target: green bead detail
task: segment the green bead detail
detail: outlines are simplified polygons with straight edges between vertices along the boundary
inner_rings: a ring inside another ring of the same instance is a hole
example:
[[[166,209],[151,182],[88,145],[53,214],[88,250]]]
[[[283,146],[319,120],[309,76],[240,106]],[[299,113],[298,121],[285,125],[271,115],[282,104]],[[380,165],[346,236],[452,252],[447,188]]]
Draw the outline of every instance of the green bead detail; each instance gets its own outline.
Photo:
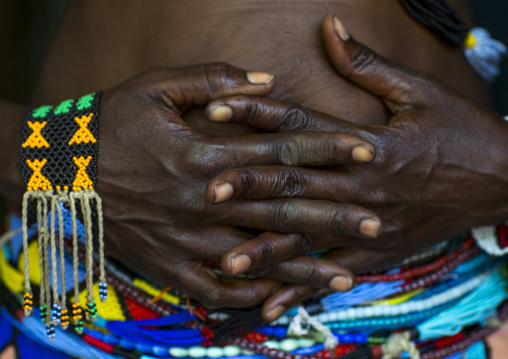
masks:
[[[92,102],[94,98],[95,93],[91,93],[93,94],[90,94],[83,96],[77,100],[76,107],[78,110],[82,110],[88,108],[92,106]]]
[[[295,350],[299,348],[299,344],[297,340],[295,339],[285,339],[280,342],[280,350],[286,351],[289,352]]]
[[[52,108],[52,106],[46,105],[45,106],[41,106],[33,110],[33,117],[36,118],[41,118],[46,117]]]
[[[207,357],[212,358],[216,358],[223,357],[224,355],[223,349],[219,347],[210,347],[208,348],[207,349]]]
[[[188,350],[188,356],[192,358],[202,358],[206,356],[206,349],[203,347],[193,346],[195,347],[190,347]]]
[[[62,102],[55,108],[54,112],[57,116],[58,115],[65,113],[68,113],[70,110],[74,101],[75,100],[70,99]]]
[[[172,357],[179,358],[186,357],[188,354],[187,350],[184,348],[176,347],[172,347],[171,349],[170,347],[169,353]]]
[[[270,340],[263,342],[263,346],[267,347],[267,348],[279,350],[280,348],[279,342],[271,340]]]
[[[224,356],[229,357],[236,356],[240,355],[241,352],[241,348],[237,346],[233,345],[228,345],[223,348],[224,354]]]

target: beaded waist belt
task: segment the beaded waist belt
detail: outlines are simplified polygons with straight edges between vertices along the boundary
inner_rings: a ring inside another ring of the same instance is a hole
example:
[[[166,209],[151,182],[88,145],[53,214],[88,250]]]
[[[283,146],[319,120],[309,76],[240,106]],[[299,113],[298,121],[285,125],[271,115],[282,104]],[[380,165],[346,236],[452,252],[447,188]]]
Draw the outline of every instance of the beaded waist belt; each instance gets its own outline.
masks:
[[[61,339],[67,341],[73,339],[74,346],[67,349],[71,355],[91,350],[101,354],[100,358],[110,358],[114,355],[129,358],[233,357],[246,359],[268,357],[293,359],[339,357],[344,359],[369,358],[447,358],[456,353],[468,350],[478,351],[482,338],[493,331],[508,315],[508,307],[503,304],[506,298],[506,268],[502,257],[494,258],[481,251],[470,238],[454,251],[442,244],[407,260],[398,268],[381,273],[357,276],[358,286],[349,292],[328,294],[324,292],[316,300],[289,311],[274,323],[262,323],[259,310],[225,310],[207,311],[184,295],[137,276],[126,267],[104,260],[104,275],[110,285],[108,303],[97,303],[97,320],[92,323],[85,322],[82,334],[63,331],[62,325],[55,327],[56,343]],[[57,288],[61,296],[63,284],[68,292],[79,293],[68,302],[83,302],[87,292],[87,263],[86,229],[78,220],[76,228],[77,246],[73,246],[72,233],[64,233],[63,260],[64,268],[73,268],[72,252],[76,249],[79,264],[77,273],[78,283],[74,288],[73,281],[64,282]],[[4,284],[13,292],[21,293],[23,289],[22,254],[19,250],[19,256],[9,262],[2,254],[0,262],[0,271]],[[31,261],[38,262],[37,233],[28,234],[28,249]],[[41,278],[36,266],[30,266],[29,276],[35,292],[46,282]],[[45,323],[28,316],[23,321],[25,330],[33,331],[45,328]],[[101,275],[99,256],[93,252],[92,273],[97,278]],[[62,216],[64,222],[72,221],[71,211],[63,207]],[[43,311],[34,309],[34,316],[44,319]],[[15,247],[22,238],[15,238],[10,245]],[[99,282],[93,283],[93,291],[99,292]],[[20,226],[14,216],[12,227]],[[335,341],[330,349],[331,336]],[[50,255],[49,259],[50,268],[53,263]]]

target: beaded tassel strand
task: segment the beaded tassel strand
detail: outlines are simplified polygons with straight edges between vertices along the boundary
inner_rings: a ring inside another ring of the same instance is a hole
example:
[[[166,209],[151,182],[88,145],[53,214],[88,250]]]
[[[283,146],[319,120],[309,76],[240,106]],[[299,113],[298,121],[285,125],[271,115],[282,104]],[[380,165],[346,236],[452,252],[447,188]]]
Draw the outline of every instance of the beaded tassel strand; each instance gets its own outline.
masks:
[[[58,189],[58,194],[59,198],[58,202],[56,206],[59,222],[59,244],[58,244],[60,259],[61,297],[61,312],[60,323],[63,329],[67,329],[69,325],[69,321],[68,310],[66,307],[66,296],[65,273],[64,243],[64,227],[63,214],[62,209],[60,203],[64,203],[67,202],[67,195],[66,190],[62,191]]]
[[[30,192],[26,192],[23,197],[23,210],[22,214],[23,218],[22,230],[23,242],[24,268],[24,278],[25,286],[24,303],[23,305],[25,316],[29,316],[33,309],[33,294],[31,288],[29,274],[28,239],[28,228],[26,219],[27,215],[28,200],[32,194]]]
[[[81,305],[79,301],[79,284],[78,269],[79,265],[78,250],[78,243],[76,214],[75,193],[71,193],[69,196],[69,204],[72,220],[73,238],[72,242],[73,264],[74,293],[74,302],[72,306],[73,321],[75,330],[78,334],[82,334],[83,330],[83,321]]]

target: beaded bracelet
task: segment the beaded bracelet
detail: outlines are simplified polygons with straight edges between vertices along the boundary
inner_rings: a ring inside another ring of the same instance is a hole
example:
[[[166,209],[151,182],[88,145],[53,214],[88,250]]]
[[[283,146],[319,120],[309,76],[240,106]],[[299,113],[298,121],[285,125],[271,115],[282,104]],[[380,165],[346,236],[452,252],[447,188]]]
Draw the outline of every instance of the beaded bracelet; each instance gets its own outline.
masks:
[[[25,117],[21,135],[21,158],[22,174],[26,189],[23,199],[22,220],[25,290],[24,301],[25,315],[30,315],[33,307],[33,296],[29,279],[28,238],[28,226],[37,223],[41,277],[40,300],[41,319],[46,323],[47,333],[50,339],[54,339],[55,335],[54,325],[61,324],[64,329],[69,325],[69,316],[66,306],[64,252],[64,229],[63,208],[70,210],[72,216],[73,248],[73,260],[75,299],[72,311],[75,329],[79,334],[83,329],[81,307],[79,301],[77,220],[81,220],[86,230],[85,244],[86,252],[87,319],[94,321],[98,316],[93,291],[93,242],[95,237],[98,241],[100,260],[99,290],[101,301],[107,301],[107,287],[104,268],[104,251],[102,206],[100,198],[94,189],[96,184],[98,144],[98,111],[101,92],[86,95],[76,100],[67,100],[54,107],[50,106],[42,106],[29,111]],[[57,250],[56,235],[57,228],[59,241],[61,298],[58,297]],[[51,266],[52,294],[50,284],[50,262]]]

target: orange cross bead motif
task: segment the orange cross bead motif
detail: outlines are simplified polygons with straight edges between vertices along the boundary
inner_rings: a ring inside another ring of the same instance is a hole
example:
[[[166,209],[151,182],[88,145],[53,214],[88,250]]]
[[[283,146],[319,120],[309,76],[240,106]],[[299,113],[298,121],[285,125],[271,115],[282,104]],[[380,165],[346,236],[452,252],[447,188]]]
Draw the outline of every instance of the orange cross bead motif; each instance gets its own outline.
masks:
[[[41,133],[42,129],[46,126],[47,122],[46,121],[42,122],[35,122],[27,121],[27,125],[33,130],[33,132],[22,145],[23,148],[29,147],[30,148],[41,148],[45,147],[46,148],[50,147],[49,143],[46,140]]]
[[[90,115],[86,115],[79,117],[75,117],[74,119],[80,127],[75,133],[69,142],[68,145],[83,143],[95,143],[96,139],[87,127],[89,123],[90,123],[92,119],[93,113],[88,114]]]

